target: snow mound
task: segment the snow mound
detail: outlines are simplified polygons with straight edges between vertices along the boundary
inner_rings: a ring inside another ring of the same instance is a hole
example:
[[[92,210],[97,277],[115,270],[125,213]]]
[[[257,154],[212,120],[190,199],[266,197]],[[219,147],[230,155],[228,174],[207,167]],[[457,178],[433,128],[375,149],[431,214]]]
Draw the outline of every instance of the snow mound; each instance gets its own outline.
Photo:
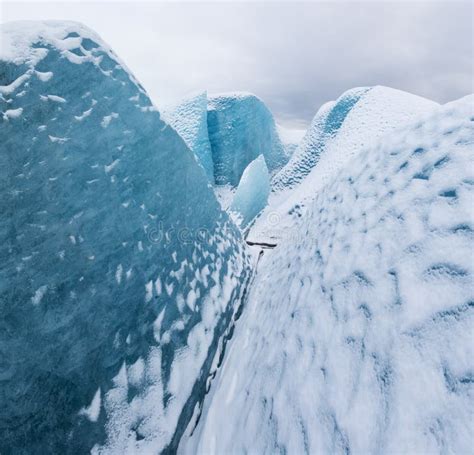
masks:
[[[472,451],[472,409],[474,357],[472,338],[474,307],[473,263],[474,131],[474,95],[443,107],[428,118],[385,137],[380,142],[360,152],[321,189],[307,211],[295,238],[285,241],[262,260],[244,312],[202,418],[202,424],[186,444],[194,445],[197,453],[468,453]]]
[[[251,162],[245,170],[242,176],[229,209],[233,214],[241,228],[244,229],[250,224],[266,205],[270,191],[270,183],[269,172],[262,154],[258,158]]]
[[[272,114],[261,100],[252,94],[244,93],[226,93],[208,97],[208,132],[213,156],[215,181],[217,185],[229,185],[237,186],[246,167],[260,155],[264,155],[269,171],[273,172],[282,167],[288,160],[285,150],[278,135]]]
[[[93,32],[80,24],[57,22],[7,24],[1,27],[0,82],[0,211],[0,313],[0,381],[0,453],[24,453],[157,453],[166,448],[173,452],[195,408],[204,398],[209,374],[216,368],[228,329],[238,309],[248,274],[248,263],[240,233],[220,207],[203,172],[182,139],[159,115],[145,92],[111,50]]]
[[[198,162],[204,169],[208,178],[209,182],[214,183],[214,167],[212,159],[211,145],[209,141],[207,125],[207,93],[203,92],[193,97],[184,100],[174,108],[163,113],[165,119],[180,135],[194,154]]]

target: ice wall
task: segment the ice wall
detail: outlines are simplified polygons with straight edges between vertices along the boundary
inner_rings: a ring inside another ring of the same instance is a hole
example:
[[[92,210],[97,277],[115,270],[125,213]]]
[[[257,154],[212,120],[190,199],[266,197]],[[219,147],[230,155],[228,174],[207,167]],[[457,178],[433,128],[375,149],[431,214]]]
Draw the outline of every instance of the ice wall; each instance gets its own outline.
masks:
[[[269,171],[272,173],[283,166],[287,162],[288,158],[277,132],[274,120],[271,113],[262,101],[254,95],[245,93],[231,93],[209,96],[208,105],[208,131],[211,144],[214,166],[215,181],[217,185],[229,185],[237,186],[246,167],[260,155],[264,155]]]
[[[229,209],[235,216],[241,228],[245,229],[255,218],[267,204],[268,196],[270,192],[270,180],[267,166],[262,154],[258,158],[251,162],[245,170],[242,176]]]
[[[199,453],[470,453],[472,445],[472,406],[474,359],[472,336],[473,312],[473,188],[474,100],[473,96],[445,106],[441,111],[400,130],[358,154],[318,192],[298,230],[299,241],[284,242],[262,259],[249,299],[249,303],[237,327],[212,398],[204,412],[200,428],[182,445]]]
[[[204,396],[208,379],[223,348],[223,338],[236,312],[248,274],[247,262],[238,230],[221,211],[204,174],[180,136],[162,120],[143,89],[107,45],[93,32],[79,24],[59,22],[2,24],[0,63],[0,212],[0,428],[0,453],[157,453],[166,448],[173,451],[192,414]]]

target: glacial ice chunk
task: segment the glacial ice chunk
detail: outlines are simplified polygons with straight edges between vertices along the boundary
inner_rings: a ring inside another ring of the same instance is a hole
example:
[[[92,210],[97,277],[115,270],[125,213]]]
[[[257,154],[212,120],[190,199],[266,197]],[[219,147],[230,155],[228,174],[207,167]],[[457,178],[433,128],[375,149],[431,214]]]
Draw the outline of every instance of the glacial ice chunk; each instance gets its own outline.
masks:
[[[211,146],[209,140],[207,122],[207,93],[203,92],[191,98],[186,99],[173,108],[164,112],[164,117],[181,136],[194,154],[198,162],[204,169],[208,178],[209,182],[214,183],[214,166],[212,158]]]
[[[229,209],[236,217],[241,228],[245,228],[250,224],[266,205],[270,191],[270,181],[268,169],[263,155],[261,155],[250,163],[244,172],[242,176]]]
[[[208,130],[213,156],[215,181],[217,185],[224,185],[229,184],[236,187],[246,167],[260,155],[264,156],[270,173],[273,173],[284,165],[288,159],[281,141],[278,135],[272,114],[261,100],[252,94],[244,93],[232,93],[209,96],[208,105]]]
[[[92,31],[77,23],[50,21],[1,25],[0,72],[0,280],[0,453],[156,453],[174,450],[195,409],[202,402],[211,370],[225,345],[225,335],[237,311],[248,275],[248,263],[239,231],[220,208],[206,178],[184,141],[160,116],[144,90],[110,48]]]

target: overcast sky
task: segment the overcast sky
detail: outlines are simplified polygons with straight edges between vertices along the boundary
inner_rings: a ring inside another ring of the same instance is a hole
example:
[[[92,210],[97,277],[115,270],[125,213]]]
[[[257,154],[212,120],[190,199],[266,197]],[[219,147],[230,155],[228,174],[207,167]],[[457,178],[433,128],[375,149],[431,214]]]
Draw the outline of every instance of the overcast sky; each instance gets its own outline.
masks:
[[[0,21],[28,19],[66,19],[80,21],[96,30],[113,48],[140,80],[158,106],[169,104],[182,97],[204,89],[211,93],[238,90],[250,91],[261,97],[274,113],[278,121],[286,126],[303,127],[309,122],[321,104],[337,97],[345,90],[357,86],[381,84],[401,89],[442,102],[458,98],[473,91],[473,3],[448,1],[396,2],[282,2],[274,3],[252,2],[124,2],[41,2],[27,3],[16,0],[11,2],[1,1]]]

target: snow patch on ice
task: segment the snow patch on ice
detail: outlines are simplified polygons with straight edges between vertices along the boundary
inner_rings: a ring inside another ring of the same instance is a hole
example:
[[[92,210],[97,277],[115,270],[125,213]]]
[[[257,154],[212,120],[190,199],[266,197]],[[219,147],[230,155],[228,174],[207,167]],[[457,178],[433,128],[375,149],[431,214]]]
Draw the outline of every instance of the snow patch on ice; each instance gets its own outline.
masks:
[[[34,306],[35,305],[39,305],[42,300],[47,290],[47,285],[42,285],[36,290],[31,300]]]
[[[40,99],[43,101],[51,101],[61,103],[66,103],[66,100],[63,98],[59,96],[53,95],[40,95]]]
[[[18,108],[16,109],[10,109],[3,112],[3,119],[6,120],[18,118],[22,115],[23,112],[23,108]]]
[[[83,408],[78,414],[86,416],[91,422],[96,422],[99,418],[101,406],[101,392],[100,388],[98,388],[90,404],[87,408]]]

